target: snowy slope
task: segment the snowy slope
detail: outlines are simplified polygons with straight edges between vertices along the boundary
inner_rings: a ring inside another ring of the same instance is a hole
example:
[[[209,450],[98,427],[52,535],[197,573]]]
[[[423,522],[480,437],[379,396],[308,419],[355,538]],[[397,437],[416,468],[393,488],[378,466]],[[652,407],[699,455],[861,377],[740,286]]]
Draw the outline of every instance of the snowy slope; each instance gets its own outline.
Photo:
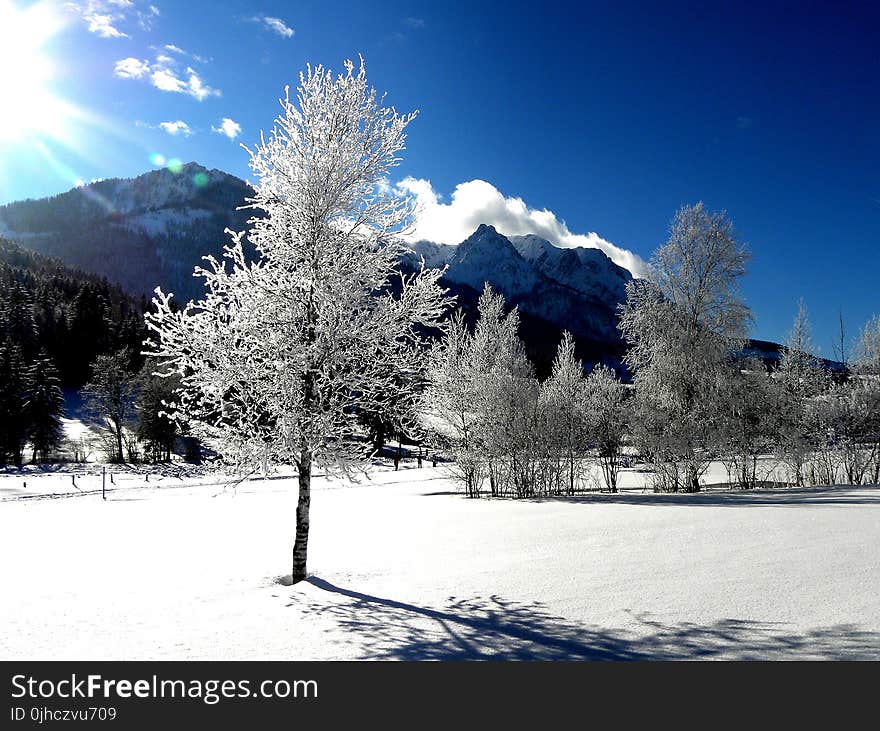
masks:
[[[562,284],[577,290],[588,296],[615,303],[623,302],[626,298],[625,285],[633,279],[629,271],[617,265],[599,249],[555,247],[551,242],[534,235],[508,237],[510,241],[523,258],[530,262],[544,275]]]
[[[493,226],[481,224],[471,236],[456,247],[455,252],[449,261],[449,268],[445,276],[452,281],[481,290],[485,281],[504,294],[508,300],[516,300],[535,291],[544,284],[542,277],[516,250],[508,239],[497,232]]]
[[[412,267],[416,269],[423,259],[426,267],[438,269],[447,265],[449,261],[455,253],[456,247],[448,245],[422,240],[407,245],[410,251],[404,255],[404,261]]]
[[[375,472],[373,481],[356,485],[317,478],[312,504],[311,581],[290,588],[274,581],[288,570],[296,492],[294,479],[247,482],[240,486],[148,487],[115,491],[105,503],[96,495],[0,503],[0,575],[1,657],[39,659],[265,658],[284,659],[583,659],[718,658],[739,659],[880,658],[880,487],[856,487],[657,496],[639,491],[542,501],[468,500],[457,494],[440,467]]]
[[[135,213],[126,217],[120,225],[126,228],[142,232],[152,237],[161,236],[172,236],[211,217],[214,213],[210,210],[189,208],[185,209],[173,208],[166,208]]]

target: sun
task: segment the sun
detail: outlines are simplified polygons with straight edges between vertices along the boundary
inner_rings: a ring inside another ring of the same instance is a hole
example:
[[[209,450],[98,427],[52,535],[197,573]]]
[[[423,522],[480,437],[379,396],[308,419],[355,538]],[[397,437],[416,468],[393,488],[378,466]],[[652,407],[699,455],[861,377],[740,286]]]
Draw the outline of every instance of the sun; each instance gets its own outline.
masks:
[[[44,1],[35,3],[25,8],[19,8],[9,0],[0,0],[0,142],[19,141],[34,137],[59,137],[72,108],[54,95],[49,88],[55,69],[44,47],[47,41],[61,29],[63,21],[56,8]]]

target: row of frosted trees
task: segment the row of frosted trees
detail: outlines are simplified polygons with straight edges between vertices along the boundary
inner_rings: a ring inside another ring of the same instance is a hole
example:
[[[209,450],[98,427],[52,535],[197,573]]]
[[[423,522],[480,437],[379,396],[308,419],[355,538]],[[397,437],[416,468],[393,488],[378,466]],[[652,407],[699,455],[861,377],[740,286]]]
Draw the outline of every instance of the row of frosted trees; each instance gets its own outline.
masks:
[[[616,492],[618,471],[625,461],[636,459],[648,465],[654,490],[665,492],[698,492],[711,462],[723,463],[730,483],[748,489],[779,481],[790,485],[880,482],[880,317],[866,324],[856,348],[856,358],[833,371],[813,354],[808,318],[803,303],[775,368],[744,357],[745,335],[751,316],[737,289],[749,257],[724,213],[711,213],[700,204],[680,209],[672,223],[669,241],[654,254],[648,278],[633,281],[621,309],[620,328],[629,347],[625,360],[633,375],[632,386],[623,385],[611,370],[600,365],[587,375],[576,357],[571,335],[563,335],[550,378],[539,384],[518,337],[516,309],[506,315],[503,298],[487,287],[479,303],[479,320],[471,333],[461,318],[454,318],[446,338],[433,355],[426,404],[435,437],[450,451],[466,494],[523,497],[572,493],[598,488]]]
[[[812,348],[805,308],[802,304],[782,357],[776,380],[779,384],[777,393],[771,393],[770,410],[762,413],[765,431],[771,436],[776,435],[775,452],[788,480],[797,484],[880,484],[880,317],[875,317],[866,324],[856,345],[855,356],[851,362],[844,360],[839,371],[831,373],[810,355]],[[747,395],[753,401],[760,397],[755,394]]]
[[[585,467],[584,457],[594,452],[603,466],[604,487],[615,492],[623,435],[626,388],[609,368],[599,366],[585,378],[582,363],[576,359],[574,341],[569,333],[564,334],[549,378],[540,384],[518,336],[518,310],[505,313],[504,299],[487,285],[480,299],[476,326],[471,333],[460,314],[452,318],[447,334],[432,356],[425,401],[433,434],[454,458],[454,468],[469,496],[478,496],[486,491],[493,496],[532,496],[574,494],[593,484]]]

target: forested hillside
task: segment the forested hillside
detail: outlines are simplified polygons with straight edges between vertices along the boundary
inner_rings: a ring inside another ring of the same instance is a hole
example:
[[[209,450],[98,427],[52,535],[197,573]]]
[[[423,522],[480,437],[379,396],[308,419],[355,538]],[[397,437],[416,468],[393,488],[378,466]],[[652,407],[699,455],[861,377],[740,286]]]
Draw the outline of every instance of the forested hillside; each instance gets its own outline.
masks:
[[[128,295],[118,286],[100,277],[66,267],[56,260],[32,252],[0,237],[0,348],[15,354],[13,360],[20,360],[24,368],[44,351],[56,367],[63,387],[80,388],[89,377],[89,366],[97,355],[129,346],[137,353],[145,335],[143,312],[146,305],[145,298],[138,301]]]

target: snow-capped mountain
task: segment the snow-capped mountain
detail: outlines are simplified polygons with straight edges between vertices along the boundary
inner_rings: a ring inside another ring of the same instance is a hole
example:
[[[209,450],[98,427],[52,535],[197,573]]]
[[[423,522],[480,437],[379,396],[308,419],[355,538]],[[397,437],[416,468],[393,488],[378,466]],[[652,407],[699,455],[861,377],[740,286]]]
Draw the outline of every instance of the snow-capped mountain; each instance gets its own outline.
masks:
[[[420,264],[420,259],[424,259],[424,263],[427,268],[441,268],[446,265],[455,253],[457,246],[442,244],[424,240],[408,244],[409,251],[403,257],[404,263],[416,269]]]
[[[511,301],[518,300],[535,292],[545,284],[544,279],[536,269],[520,255],[509,240],[498,232],[492,225],[481,224],[471,236],[460,244],[448,263],[447,278],[460,284],[465,284],[481,291],[486,281],[500,291]]]
[[[613,263],[602,251],[591,249],[562,249],[537,236],[505,237],[492,226],[483,224],[467,239],[457,246],[447,246],[424,241],[414,243],[405,259],[407,265],[414,267],[422,256],[426,267],[447,267],[444,280],[479,292],[487,282],[503,294],[509,303],[517,305],[521,312],[541,319],[560,329],[568,329],[581,338],[610,344],[619,342],[616,308],[625,298],[625,285],[632,278],[629,272]]]
[[[510,241],[523,258],[532,263],[541,273],[559,283],[573,288],[588,296],[606,301],[622,302],[626,298],[625,288],[627,283],[633,279],[630,272],[614,263],[604,252],[598,249],[581,247],[571,248],[560,248],[550,242],[535,235],[511,236]]]
[[[193,269],[207,253],[219,256],[228,240],[225,229],[243,230],[250,213],[235,210],[252,191],[244,181],[218,170],[210,170],[191,162],[176,172],[166,169],[152,171],[132,179],[109,179],[82,186],[50,198],[17,202],[0,207],[0,234],[40,253],[57,258],[67,265],[104,276],[111,282],[119,282],[130,294],[150,296],[158,284],[184,301],[200,294],[201,282],[192,277]]]

